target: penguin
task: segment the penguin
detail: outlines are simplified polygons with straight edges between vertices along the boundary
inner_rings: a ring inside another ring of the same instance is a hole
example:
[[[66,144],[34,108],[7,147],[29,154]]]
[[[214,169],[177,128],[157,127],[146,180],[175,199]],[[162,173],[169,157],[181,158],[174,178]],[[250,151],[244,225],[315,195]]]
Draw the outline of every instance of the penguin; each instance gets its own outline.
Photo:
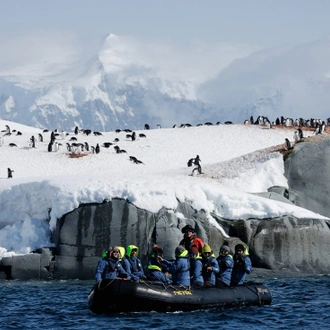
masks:
[[[285,138],[285,146],[287,150],[291,150],[292,148],[290,141],[289,142],[288,138]]]
[[[136,133],[134,132],[133,131],[132,135],[131,139],[132,137],[132,141],[135,141],[136,139]]]
[[[322,134],[325,130],[326,125],[324,121],[323,121],[321,125],[320,133]]]
[[[12,147],[16,147],[18,146],[14,143],[9,143],[9,146]]]
[[[42,142],[43,142],[43,137],[41,133],[38,133],[39,141]]]
[[[13,172],[15,171],[9,168],[7,170],[8,174],[8,178],[13,178],[12,173]]]
[[[35,148],[35,138],[33,135],[30,139],[32,148]]]
[[[89,144],[86,142],[84,143],[86,151],[90,152],[89,151]]]
[[[150,128],[149,124],[145,124],[144,127],[145,130],[149,130]]]
[[[48,145],[48,152],[52,152],[53,146],[53,142],[50,142]]]
[[[135,157],[133,156],[129,156],[130,161],[134,162],[136,164],[145,164],[143,162],[139,160]]]
[[[104,142],[102,146],[106,148],[108,148],[112,145],[114,144],[110,142]]]
[[[303,132],[300,127],[299,129],[298,127],[297,131],[299,139],[299,140],[303,139]]]
[[[118,146],[114,146],[114,149],[117,151],[115,152],[119,154],[120,153],[127,153],[126,150],[120,149],[120,147]]]
[[[299,141],[299,138],[298,131],[294,131],[293,137],[295,141],[295,142]]]
[[[98,143],[95,148],[95,152],[97,155],[100,151],[100,147]]]
[[[55,138],[55,134],[52,130],[50,138],[50,143],[54,144],[53,143],[55,142],[56,136]]]
[[[72,153],[70,152],[72,152],[72,148],[70,144],[68,143],[66,143],[67,148],[68,152]]]
[[[79,130],[78,126],[76,126],[74,131],[75,135],[78,135],[79,131]]]
[[[141,138],[146,138],[146,135],[142,133],[140,133],[139,136]]]

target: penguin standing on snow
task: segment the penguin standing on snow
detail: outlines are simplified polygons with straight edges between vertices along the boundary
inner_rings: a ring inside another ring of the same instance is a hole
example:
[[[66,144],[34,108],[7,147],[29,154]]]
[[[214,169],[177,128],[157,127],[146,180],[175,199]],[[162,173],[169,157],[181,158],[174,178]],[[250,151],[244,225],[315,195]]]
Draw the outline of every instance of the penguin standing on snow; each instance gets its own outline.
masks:
[[[100,147],[98,143],[95,148],[96,155],[97,154],[100,152]]]
[[[12,178],[13,176],[12,177],[12,172],[13,172],[15,171],[9,168],[7,170],[8,174],[8,178]]]
[[[35,138],[33,135],[30,139],[32,148],[35,148]]]

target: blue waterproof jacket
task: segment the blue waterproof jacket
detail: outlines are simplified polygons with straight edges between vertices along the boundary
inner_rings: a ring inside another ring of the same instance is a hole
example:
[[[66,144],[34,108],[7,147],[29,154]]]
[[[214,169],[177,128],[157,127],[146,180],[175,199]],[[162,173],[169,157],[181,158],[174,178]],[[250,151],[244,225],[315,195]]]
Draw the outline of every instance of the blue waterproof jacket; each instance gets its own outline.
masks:
[[[162,272],[161,268],[155,265],[150,265],[148,266],[148,270],[146,273],[147,278],[152,281],[158,282],[166,284],[170,284],[172,283],[171,279]]]
[[[217,275],[216,278],[218,284],[222,282],[229,286],[231,282],[232,270],[233,270],[234,262],[233,257],[229,254],[225,255],[220,255],[217,259],[219,265],[220,271]]]
[[[122,265],[121,260],[112,258],[104,257],[99,261],[96,269],[96,273],[95,277],[96,281],[98,281],[102,279],[111,279],[116,277],[129,278],[130,278],[128,274],[127,274]]]
[[[188,251],[186,250],[179,255],[175,261],[171,262],[165,259],[163,259],[163,264],[167,266],[168,271],[170,272],[172,276],[173,284],[188,286],[190,286],[190,262],[188,256]]]
[[[231,282],[232,285],[239,285],[244,283],[246,276],[246,274],[250,274],[252,271],[252,263],[250,259],[247,255],[241,255],[235,254],[234,257],[234,265],[232,273]]]
[[[206,283],[208,285],[215,285],[216,283],[216,274],[218,274],[220,270],[218,263],[215,257],[213,256],[211,256],[207,258],[202,258],[203,268],[203,273],[204,283]],[[211,271],[207,270],[207,266],[208,268],[209,266],[213,267]]]
[[[129,275],[133,280],[137,280],[144,276],[144,272],[141,261],[137,257],[139,249],[135,246],[133,245],[129,245],[126,250],[127,254],[125,256],[122,260],[124,269]],[[133,249],[137,249],[137,251],[136,256],[130,256]]]
[[[203,270],[203,264],[201,258],[202,257],[194,257],[190,258],[190,267],[191,267],[190,271],[191,279],[191,285],[194,286],[201,286],[204,284],[204,280],[202,272]]]

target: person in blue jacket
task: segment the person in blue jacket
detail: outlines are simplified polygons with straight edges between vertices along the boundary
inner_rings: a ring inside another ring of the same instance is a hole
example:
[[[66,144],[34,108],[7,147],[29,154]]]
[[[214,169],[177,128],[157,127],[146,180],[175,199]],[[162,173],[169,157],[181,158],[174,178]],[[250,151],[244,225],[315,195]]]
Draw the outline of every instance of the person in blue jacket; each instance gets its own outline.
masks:
[[[172,283],[168,273],[163,271],[163,265],[160,259],[161,259],[160,255],[154,255],[156,256],[152,256],[148,262],[148,266],[147,268],[146,275],[147,279],[158,283],[165,284],[167,285]]]
[[[246,276],[246,274],[250,274],[252,271],[252,263],[250,258],[249,257],[248,248],[242,244],[237,244],[235,247],[235,253],[233,258],[234,262],[234,265],[232,273],[231,282],[232,285],[240,285],[244,283]]]
[[[204,285],[204,281],[202,272],[203,270],[202,258],[199,254],[198,248],[196,246],[192,246],[189,251],[190,269],[190,276],[191,286],[197,288],[203,287]]]
[[[124,269],[122,265],[122,263],[120,259],[120,252],[117,246],[112,247],[114,248],[110,247],[105,256],[99,261],[96,269],[96,273],[95,277],[96,281],[99,281],[103,279],[112,279],[117,277],[126,278],[130,278],[126,271]]]
[[[166,265],[169,272],[172,276],[172,278],[173,284],[178,285],[190,286],[190,264],[188,252],[184,247],[180,245],[175,250],[175,254],[176,260],[172,262],[167,260],[160,257],[162,262]]]
[[[134,245],[128,245],[126,250],[126,254],[122,259],[124,269],[129,275],[133,280],[139,280],[140,278],[144,278],[144,272],[141,261],[139,260],[137,256],[139,251],[138,247]]]
[[[227,245],[222,245],[220,248],[219,255],[217,259],[219,265],[220,271],[217,275],[216,278],[216,282],[217,286],[230,286],[231,281],[231,277],[234,264],[233,257],[230,253],[231,253],[231,248]]]
[[[203,248],[202,249],[202,254],[203,272],[204,284],[207,286],[215,286],[216,282],[216,274],[218,274],[220,270],[219,267],[218,263],[211,248],[208,244],[205,244]]]

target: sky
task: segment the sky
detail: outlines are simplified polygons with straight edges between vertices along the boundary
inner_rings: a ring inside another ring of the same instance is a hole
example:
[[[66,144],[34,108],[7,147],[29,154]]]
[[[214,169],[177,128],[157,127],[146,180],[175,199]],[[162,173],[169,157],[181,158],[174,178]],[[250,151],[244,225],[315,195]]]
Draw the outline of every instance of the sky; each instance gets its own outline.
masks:
[[[330,23],[328,17],[330,6],[329,1],[323,0],[278,0],[274,1],[270,0],[209,0],[204,2],[197,0],[144,0],[140,1],[130,0],[121,1],[113,0],[72,0],[68,1],[62,0],[53,1],[35,0],[31,1],[1,0],[0,33],[21,33],[35,29],[45,30],[52,29],[59,30],[96,37],[104,37],[111,33],[123,36],[129,36],[141,39],[167,39],[177,43],[184,44],[200,39],[210,43],[221,42],[257,44],[262,47],[272,47],[287,43],[296,44],[321,38],[330,33]]]
[[[100,135],[66,132],[58,132],[56,139],[57,151],[48,152],[49,132],[0,119],[0,257],[29,253],[39,247],[52,246],[49,240],[51,231],[55,228],[57,220],[83,203],[99,203],[116,197],[127,199],[138,207],[155,213],[162,207],[175,210],[178,200],[182,202],[187,201],[197,210],[204,209],[211,224],[222,230],[209,214],[212,212],[226,219],[270,218],[284,215],[302,218],[324,218],[324,217],[289,203],[280,202],[257,196],[251,193],[266,192],[269,187],[276,186],[288,187],[284,174],[283,155],[278,151],[283,150],[285,137],[293,142],[293,129],[270,129],[254,125],[207,125],[185,128],[165,128],[136,131],[137,140],[133,141],[127,136],[127,132],[104,132]],[[99,144],[101,152],[97,154],[87,150],[71,152],[67,151],[67,144],[74,143],[88,143],[89,147]],[[203,175],[192,175],[192,167],[187,166],[188,159],[200,156]],[[143,162],[138,164],[131,161],[129,156],[133,156]],[[7,178],[7,168],[13,169],[12,178]],[[114,145],[127,152],[115,153]],[[103,146],[105,142],[116,143],[107,148]],[[33,135],[36,141],[34,149],[30,140]],[[305,138],[313,133],[303,130]],[[7,124],[11,134],[6,136],[7,131]],[[43,142],[39,141],[39,132],[42,136]],[[72,137],[76,137],[78,141],[70,141]],[[17,146],[9,146],[13,142]],[[182,218],[183,214],[175,214]]]
[[[60,62],[71,63],[73,58],[87,59],[98,54],[107,36],[113,34],[123,39],[123,46],[139,43],[138,49],[133,49],[135,64],[141,56],[143,62],[147,54],[152,54],[153,58],[148,60],[157,64],[162,61],[165,71],[175,72],[181,67],[179,73],[182,78],[191,79],[191,75],[201,75],[206,71],[204,79],[210,78],[210,72],[217,73],[236,59],[244,57],[252,52],[262,49],[310,42],[328,36],[330,32],[330,23],[328,16],[330,9],[330,2],[323,0],[279,0],[275,1],[267,0],[211,0],[204,2],[196,0],[145,0],[141,1],[129,0],[122,1],[110,0],[89,1],[85,0],[55,1],[36,0],[32,1],[2,0],[0,15],[0,43],[5,51],[0,52],[0,75],[5,74],[12,75],[14,72],[3,70],[9,67],[17,69],[28,62],[35,75],[41,69],[37,66],[33,67],[34,63],[51,64]],[[126,53],[117,48],[119,54]],[[155,46],[159,52],[154,53]],[[189,72],[187,76],[184,71]]]

